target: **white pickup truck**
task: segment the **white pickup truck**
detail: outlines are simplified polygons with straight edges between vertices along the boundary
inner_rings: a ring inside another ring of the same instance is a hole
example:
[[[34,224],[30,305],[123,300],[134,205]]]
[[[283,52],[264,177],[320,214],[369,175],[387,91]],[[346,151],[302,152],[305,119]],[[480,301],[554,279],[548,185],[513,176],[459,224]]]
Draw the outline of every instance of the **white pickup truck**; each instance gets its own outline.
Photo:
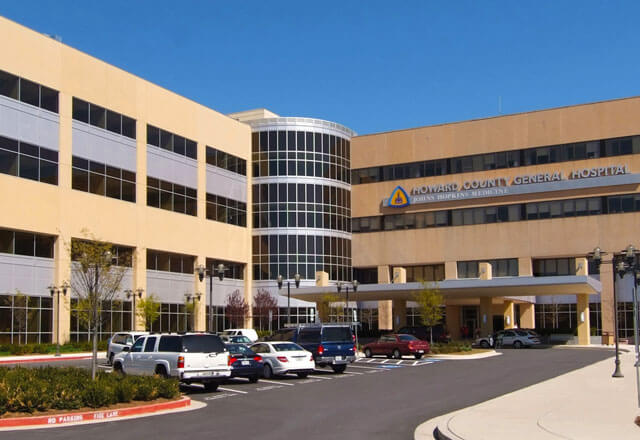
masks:
[[[188,333],[186,334],[151,334],[140,337],[131,347],[115,355],[113,362],[114,372],[123,374],[140,375],[151,375],[156,374],[168,377],[174,377],[184,383],[203,383],[206,391],[215,391],[219,383],[232,375],[228,362],[229,354],[221,338],[217,335],[202,333]]]

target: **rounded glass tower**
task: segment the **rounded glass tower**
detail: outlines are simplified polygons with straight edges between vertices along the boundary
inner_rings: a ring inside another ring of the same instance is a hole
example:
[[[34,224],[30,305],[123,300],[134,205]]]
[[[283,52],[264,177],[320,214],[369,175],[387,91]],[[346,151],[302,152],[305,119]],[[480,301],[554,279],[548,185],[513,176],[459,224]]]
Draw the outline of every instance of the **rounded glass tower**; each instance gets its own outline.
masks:
[[[255,286],[259,286],[268,280],[272,283],[280,274],[286,279],[292,279],[296,273],[301,275],[303,285],[315,284],[315,275],[318,270],[327,272],[331,281],[350,281],[352,276],[351,239],[350,141],[355,132],[341,125],[319,119],[291,117],[270,117],[244,121],[252,127],[252,165],[253,185],[252,189],[253,217],[253,277]]]

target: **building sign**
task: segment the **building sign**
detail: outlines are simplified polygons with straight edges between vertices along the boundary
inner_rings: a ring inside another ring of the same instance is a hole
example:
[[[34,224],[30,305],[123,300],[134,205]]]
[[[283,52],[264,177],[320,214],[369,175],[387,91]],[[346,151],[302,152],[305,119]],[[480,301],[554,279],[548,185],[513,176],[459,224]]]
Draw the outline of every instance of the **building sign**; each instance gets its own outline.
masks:
[[[519,175],[512,178],[502,177],[496,177],[485,179],[477,179],[458,182],[413,186],[409,197],[403,188],[398,186],[394,189],[389,199],[383,199],[383,206],[399,208],[414,204],[428,203],[475,198],[490,197],[542,192],[567,190],[603,186],[640,183],[640,175],[631,174],[627,165],[612,165],[614,166],[598,167],[574,170],[566,174],[560,171],[545,173]]]
[[[403,207],[409,205],[409,197],[403,188],[398,185],[392,192],[388,202],[389,206],[398,208]]]

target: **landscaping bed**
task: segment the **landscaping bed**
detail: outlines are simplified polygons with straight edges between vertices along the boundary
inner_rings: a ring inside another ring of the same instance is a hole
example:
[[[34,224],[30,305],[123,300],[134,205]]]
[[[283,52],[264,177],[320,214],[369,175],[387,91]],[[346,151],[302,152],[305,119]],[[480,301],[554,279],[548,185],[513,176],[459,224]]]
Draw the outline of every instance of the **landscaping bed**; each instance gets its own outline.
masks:
[[[144,402],[158,403],[181,398],[178,380],[154,376],[124,376],[99,372],[95,381],[91,380],[90,371],[78,368],[60,368],[48,367],[33,369],[0,367],[0,418],[18,417],[54,414],[78,410],[113,409],[139,405]]]
[[[56,353],[57,348],[56,344],[44,343],[46,344],[4,344],[0,345],[0,356],[11,356],[37,354],[52,354]],[[60,350],[61,353],[74,353],[91,352],[93,348],[91,342],[75,342],[61,345]],[[98,341],[98,351],[105,351],[107,348],[107,341]]]
[[[431,345],[430,354],[452,354],[456,353],[466,352],[470,354],[472,351],[471,341],[452,341],[448,343],[435,343]]]

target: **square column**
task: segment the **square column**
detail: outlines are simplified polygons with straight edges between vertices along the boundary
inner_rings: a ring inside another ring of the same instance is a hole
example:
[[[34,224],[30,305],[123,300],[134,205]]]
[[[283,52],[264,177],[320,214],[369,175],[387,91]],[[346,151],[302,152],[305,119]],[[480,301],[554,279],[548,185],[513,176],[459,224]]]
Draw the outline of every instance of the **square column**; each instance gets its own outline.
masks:
[[[315,273],[316,287],[325,287],[329,286],[329,280],[328,273],[323,271],[319,271]],[[321,322],[328,322],[329,318],[328,314],[329,312],[329,307],[321,307],[320,304],[316,303],[316,309],[318,314],[317,319]]]
[[[533,303],[521,303],[520,306],[520,324],[522,328],[533,329],[535,328],[535,311]]]
[[[445,279],[447,280],[452,279],[456,279],[458,278],[457,267],[457,262],[455,261],[449,261],[445,262]]]
[[[400,328],[406,326],[406,300],[397,300],[393,299],[392,302],[393,326],[393,329],[397,331]]]
[[[208,274],[205,274],[202,281],[200,281],[197,271],[194,270],[194,284],[193,291],[196,298],[199,293],[201,298],[194,301],[193,320],[193,331],[205,331],[207,327],[206,311],[209,304],[209,293],[207,290],[207,284]],[[201,255],[196,258],[195,266],[202,264],[206,266],[206,257]]]
[[[243,269],[244,287],[244,295],[245,301],[248,307],[248,312],[244,320],[244,328],[254,328],[253,319],[253,305],[252,284],[251,273],[250,271],[251,265],[245,264]]]
[[[614,334],[614,315],[615,311],[614,298],[614,279],[612,259],[611,255],[604,255],[600,269],[600,280],[602,285],[601,298],[601,328],[603,333],[607,332],[612,335]]]
[[[378,301],[378,326],[379,330],[393,330],[392,300],[385,300],[383,301]],[[390,270],[389,266],[378,266],[378,284],[391,284]]]
[[[141,290],[142,292],[142,299],[146,298],[150,294],[147,290],[146,265],[146,248],[140,247],[136,247],[133,252],[132,270],[133,272],[133,282],[132,289],[134,293],[134,297],[132,298],[133,330],[138,331],[144,331],[146,326],[145,318],[138,313],[138,301],[137,292]]]
[[[503,308],[504,324],[505,329],[513,329],[516,323],[515,318],[515,309],[513,301],[505,300],[503,304]]]
[[[577,300],[576,305],[578,329],[578,344],[583,345],[590,345],[590,324],[589,301],[589,295],[585,294],[580,294],[575,296]]]
[[[532,260],[531,257],[521,257],[519,258],[518,259],[518,276],[533,276],[532,264]]]
[[[461,338],[460,328],[461,326],[461,311],[460,306],[456,305],[446,305],[446,328],[451,336],[452,340],[457,340]]]
[[[494,331],[493,326],[492,298],[482,297],[480,299],[480,317],[480,326],[481,336],[487,336],[493,334]],[[449,327],[449,331],[453,332],[453,328]],[[460,327],[458,324],[458,333]],[[448,320],[448,314],[447,317]]]

